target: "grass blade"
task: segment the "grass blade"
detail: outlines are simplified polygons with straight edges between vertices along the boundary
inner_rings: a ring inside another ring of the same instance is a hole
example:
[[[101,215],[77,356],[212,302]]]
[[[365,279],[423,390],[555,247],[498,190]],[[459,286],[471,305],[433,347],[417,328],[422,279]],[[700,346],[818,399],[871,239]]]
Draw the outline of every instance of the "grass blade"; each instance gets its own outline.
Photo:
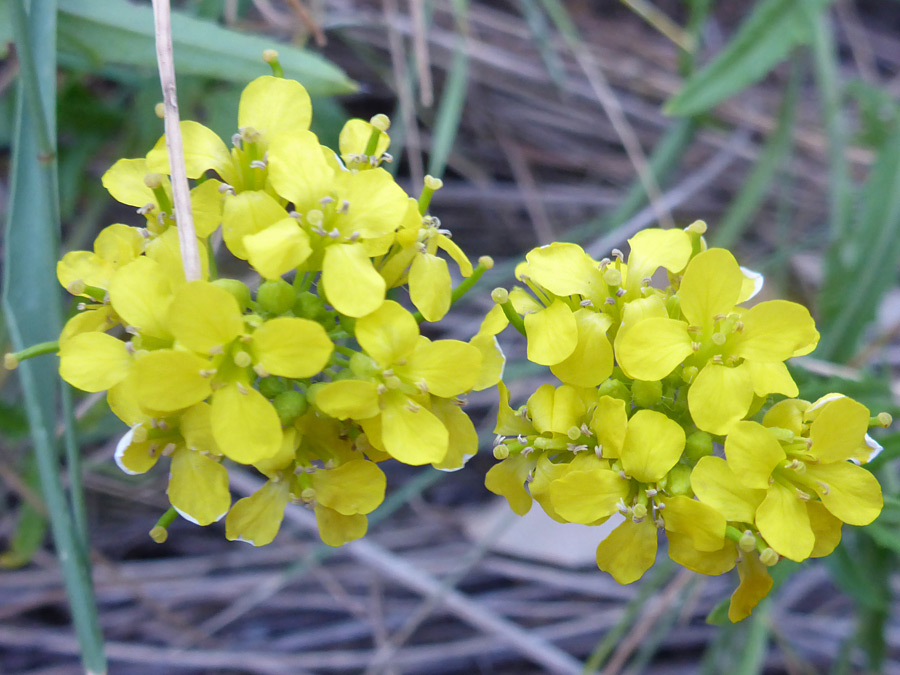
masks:
[[[435,177],[441,177],[445,170],[455,140],[467,94],[468,76],[467,28],[466,15],[468,8],[468,0],[453,0],[453,10],[458,32],[452,63],[445,83],[436,116],[433,139],[427,173]]]
[[[741,235],[767,194],[771,184],[792,148],[792,140],[799,83],[800,79],[798,69],[794,68],[782,101],[778,115],[776,128],[766,145],[739,193],[731,203],[719,224],[712,232],[711,242],[714,247],[730,248]]]
[[[56,21],[57,11],[55,0],[32,0],[27,17],[23,0],[14,0],[10,8],[22,74],[19,78],[11,186],[3,265],[4,281],[2,303],[12,346],[16,351],[35,343],[55,339],[60,333],[61,306],[55,274],[59,245],[59,226],[55,150]],[[24,361],[18,368],[42,490],[69,600],[74,627],[82,650],[82,661],[88,673],[104,673],[106,665],[85,545],[77,538],[60,478],[55,427],[60,388],[55,360],[45,357],[37,361]]]
[[[273,45],[273,39],[238,32],[182,13],[173,12],[172,23],[177,75],[199,75],[243,84],[268,71],[261,59],[263,49],[277,46],[281,63],[287,76],[300,80],[314,97],[350,93],[356,90],[356,85],[340,68],[314,53],[281,44]],[[60,59],[69,66],[96,69],[97,65],[129,65],[155,72],[156,62],[152,12],[150,7],[133,4],[123,0],[60,0]]]
[[[755,6],[736,34],[714,60],[689,79],[682,90],[666,104],[665,110],[668,114],[682,116],[695,115],[708,110],[726,98],[739,92],[760,79],[787,56],[795,46],[809,42],[811,38],[811,29],[806,11],[822,11],[832,0],[766,0]]]

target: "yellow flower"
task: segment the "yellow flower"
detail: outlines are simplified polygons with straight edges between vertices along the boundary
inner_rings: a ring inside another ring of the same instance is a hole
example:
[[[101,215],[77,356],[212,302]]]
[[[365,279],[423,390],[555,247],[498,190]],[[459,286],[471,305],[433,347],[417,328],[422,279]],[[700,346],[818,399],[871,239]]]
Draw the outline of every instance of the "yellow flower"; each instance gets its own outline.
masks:
[[[264,189],[267,178],[268,153],[281,135],[308,129],[311,118],[311,105],[307,91],[296,81],[263,75],[249,83],[242,93],[238,113],[238,132],[232,138],[233,147],[230,152],[224,142],[212,131],[199,123],[191,121],[181,121],[187,177],[198,180],[208,170],[214,171],[235,192]],[[147,155],[147,167],[153,172],[169,175],[170,171],[165,135]]]
[[[470,391],[480,372],[481,354],[475,347],[457,340],[430,340],[420,335],[418,326],[412,315],[396,302],[386,301],[378,310],[356,321],[355,336],[364,353],[355,358],[356,372],[366,379],[345,379],[322,385],[315,393],[314,403],[322,412],[339,419],[364,420],[380,416],[380,439],[369,437],[377,447],[380,443],[390,455],[402,462],[417,465],[444,461],[450,447],[450,434],[440,418],[430,409],[432,397],[448,399]]]
[[[735,308],[743,292],[745,278],[732,255],[723,249],[711,249],[697,255],[687,266],[677,294],[683,318],[653,317],[636,322],[616,343],[616,355],[622,368],[631,378],[650,381],[665,378],[681,363],[696,368],[698,373],[691,383],[687,399],[691,414],[698,427],[711,433],[723,434],[748,414],[754,397],[779,392],[793,397],[798,392],[783,363],[787,358],[808,353],[817,343],[818,335],[808,311],[800,305],[779,300],[764,302],[746,311]]]
[[[868,471],[848,461],[864,441],[869,421],[869,410],[846,396],[827,401],[819,407],[811,406],[814,418],[803,430],[802,437],[787,429],[769,428],[753,422],[741,422],[735,425],[725,444],[726,460],[729,468],[744,486],[756,492],[765,491],[765,497],[755,510],[755,523],[764,539],[779,554],[800,562],[814,554],[815,549],[839,536],[841,522],[865,526],[877,517],[883,505],[880,487],[876,478]],[[745,490],[741,515],[746,516],[747,499]],[[818,509],[816,496],[825,510]]]

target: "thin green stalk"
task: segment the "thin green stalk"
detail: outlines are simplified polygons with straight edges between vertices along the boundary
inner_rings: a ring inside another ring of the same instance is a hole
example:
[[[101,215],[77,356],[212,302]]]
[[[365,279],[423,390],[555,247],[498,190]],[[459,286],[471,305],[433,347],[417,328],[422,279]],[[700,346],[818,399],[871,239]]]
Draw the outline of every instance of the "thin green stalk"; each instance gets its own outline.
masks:
[[[56,31],[57,6],[55,0],[13,0],[10,11],[22,75],[19,79],[15,118],[15,143],[3,265],[4,283],[2,303],[13,349],[19,351],[33,344],[57,338],[61,327],[61,304],[54,272],[59,248],[59,211],[55,141]],[[80,539],[82,516],[76,515],[74,524],[61,480],[55,428],[60,389],[55,359],[46,358],[22,363],[18,371],[34,449],[34,455],[75,630],[82,652],[82,662],[87,673],[105,673],[106,664],[89,569],[86,543]],[[72,478],[77,484],[78,474],[73,471]],[[62,408],[72,411],[65,401]]]

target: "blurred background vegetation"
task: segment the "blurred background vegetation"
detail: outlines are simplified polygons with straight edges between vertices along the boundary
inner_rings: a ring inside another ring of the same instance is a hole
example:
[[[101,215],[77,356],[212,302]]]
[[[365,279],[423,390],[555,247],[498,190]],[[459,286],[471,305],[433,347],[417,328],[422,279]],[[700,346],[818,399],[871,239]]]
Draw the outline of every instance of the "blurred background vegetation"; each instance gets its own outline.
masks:
[[[238,97],[244,83],[267,71],[260,52],[277,46],[286,75],[300,80],[314,97],[314,130],[330,145],[347,117],[391,114],[393,169],[413,195],[427,172],[445,179],[431,207],[471,257],[489,253],[499,263],[441,330],[468,338],[489,306],[491,287],[512,284],[512,268],[530,247],[555,240],[577,241],[599,259],[641,227],[709,222],[709,244],[732,247],[743,264],[766,274],[766,296],[795,299],[813,308],[823,338],[818,350],[792,367],[805,399],[839,389],[878,411],[898,412],[900,352],[900,105],[900,3],[886,0],[763,0],[747,4],[708,0],[205,0],[177,3],[173,32],[182,117],[202,120],[227,139],[235,132]],[[226,542],[221,524],[202,529],[178,520],[165,544],[155,545],[146,534],[166,508],[164,473],[124,477],[111,460],[121,428],[98,396],[75,398],[57,382],[52,356],[0,376],[0,672],[61,674],[103,669],[131,673],[478,672],[821,673],[900,672],[900,633],[894,597],[900,548],[899,434],[880,434],[885,451],[873,466],[885,486],[886,508],[877,522],[856,531],[845,527],[844,542],[829,560],[777,566],[778,591],[740,625],[722,625],[719,608],[736,580],[700,577],[661,562],[640,583],[621,588],[592,565],[593,532],[578,531],[586,558],[537,520],[524,525],[502,516],[482,482],[491,458],[494,395],[472,396],[469,409],[482,430],[482,453],[462,472],[447,474],[394,466],[388,472],[392,496],[374,516],[369,537],[337,551],[323,547],[302,517],[287,519],[277,542],[260,550]],[[3,350],[53,338],[66,311],[53,269],[60,251],[87,248],[107,223],[136,223],[134,214],[109,199],[98,178],[118,157],[142,157],[163,132],[153,107],[160,98],[149,4],[115,0],[0,0],[0,209],[8,226],[3,242]],[[525,363],[523,345],[507,337],[508,376],[515,401],[548,375]],[[57,564],[46,514],[62,512],[52,537],[65,560]],[[238,494],[254,487],[247,476],[232,486]]]

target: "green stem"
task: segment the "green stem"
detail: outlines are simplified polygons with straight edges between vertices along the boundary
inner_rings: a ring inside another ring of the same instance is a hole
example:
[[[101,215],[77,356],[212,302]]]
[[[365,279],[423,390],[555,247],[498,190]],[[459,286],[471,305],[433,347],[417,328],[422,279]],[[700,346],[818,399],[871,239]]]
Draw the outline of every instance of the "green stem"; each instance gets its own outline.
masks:
[[[11,369],[17,367],[20,362],[39,356],[49,354],[56,354],[59,350],[59,341],[48,341],[33,345],[17,352],[7,354],[5,358],[6,368]]]
[[[509,300],[501,304],[504,313],[509,321],[522,335],[527,337],[525,326],[522,318],[514,308],[511,301]]]

